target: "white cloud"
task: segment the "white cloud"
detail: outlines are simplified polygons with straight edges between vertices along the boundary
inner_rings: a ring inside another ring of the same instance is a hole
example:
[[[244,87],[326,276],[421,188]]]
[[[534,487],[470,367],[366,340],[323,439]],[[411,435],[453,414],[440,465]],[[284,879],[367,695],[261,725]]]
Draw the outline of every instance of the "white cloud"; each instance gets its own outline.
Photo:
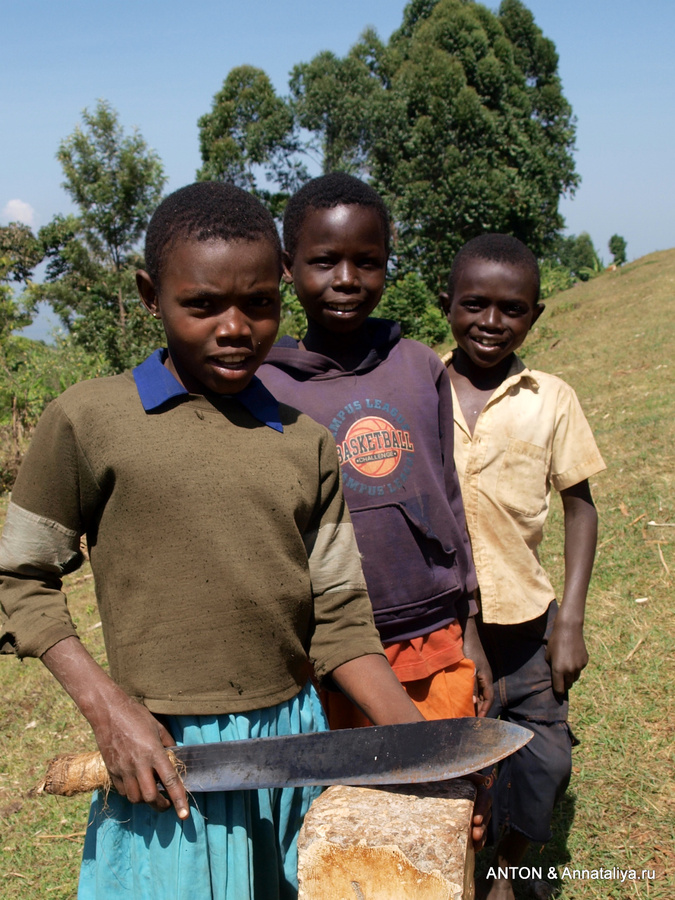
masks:
[[[8,201],[2,211],[2,218],[8,222],[13,222],[18,221],[33,227],[35,220],[35,212],[32,206],[28,203],[19,199],[13,199]]]

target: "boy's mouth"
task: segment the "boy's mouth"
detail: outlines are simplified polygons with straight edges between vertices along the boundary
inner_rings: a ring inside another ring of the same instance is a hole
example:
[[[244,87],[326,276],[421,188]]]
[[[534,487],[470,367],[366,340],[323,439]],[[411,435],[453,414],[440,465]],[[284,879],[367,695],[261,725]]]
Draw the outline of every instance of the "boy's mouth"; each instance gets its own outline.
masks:
[[[239,353],[241,354],[228,354],[227,356],[213,357],[209,357],[212,364],[219,368],[235,370],[241,369],[252,355],[250,354]]]
[[[498,347],[502,346],[504,342],[503,338],[492,337],[494,338],[477,336],[472,338],[473,341],[481,346],[490,348],[491,347]]]
[[[346,315],[357,310],[361,306],[360,302],[353,302],[355,303],[326,304],[326,308],[330,311],[339,315]]]

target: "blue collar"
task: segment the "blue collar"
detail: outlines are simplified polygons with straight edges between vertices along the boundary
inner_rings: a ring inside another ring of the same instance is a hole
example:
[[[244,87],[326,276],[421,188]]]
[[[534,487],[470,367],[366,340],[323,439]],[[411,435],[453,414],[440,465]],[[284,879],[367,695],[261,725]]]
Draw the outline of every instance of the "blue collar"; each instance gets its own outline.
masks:
[[[159,349],[133,370],[133,375],[142,405],[146,412],[154,411],[173,398],[189,396],[189,393],[163,364],[167,354],[167,350]],[[230,398],[238,401],[260,422],[283,434],[278,401],[255,375],[252,380],[245,389],[233,395],[223,395],[223,399]]]

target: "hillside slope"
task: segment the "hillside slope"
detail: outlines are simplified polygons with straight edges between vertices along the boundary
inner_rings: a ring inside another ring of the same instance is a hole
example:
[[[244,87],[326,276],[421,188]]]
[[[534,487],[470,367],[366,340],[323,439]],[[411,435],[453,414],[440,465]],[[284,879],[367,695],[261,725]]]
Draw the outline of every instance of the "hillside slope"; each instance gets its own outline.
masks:
[[[675,523],[675,249],[652,254],[547,300],[547,309],[523,349],[527,364],[559,375],[575,387],[609,469],[591,481],[600,517],[599,549],[588,602],[587,639],[591,663],[572,693],[571,725],[583,742],[574,752],[574,776],[558,822],[558,847],[545,852],[552,865],[573,868],[654,869],[657,878],[650,884],[624,884],[614,881],[559,881],[563,897],[672,897],[675,874],[675,780],[672,769],[675,710],[675,601],[673,586]],[[562,535],[559,506],[554,510],[542,557],[558,588],[562,587]]]

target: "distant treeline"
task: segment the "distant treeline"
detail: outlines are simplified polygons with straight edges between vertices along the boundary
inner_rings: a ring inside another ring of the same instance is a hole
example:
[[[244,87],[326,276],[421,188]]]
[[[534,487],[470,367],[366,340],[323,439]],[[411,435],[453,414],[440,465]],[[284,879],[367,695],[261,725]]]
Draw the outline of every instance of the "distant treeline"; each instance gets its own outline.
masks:
[[[278,96],[264,70],[244,65],[230,71],[198,125],[201,159],[196,179],[231,181],[256,193],[279,219],[289,196],[314,173],[344,170],[370,181],[388,202],[394,227],[388,287],[377,314],[401,321],[404,334],[434,345],[448,339],[448,328],[437,302],[456,250],[468,239],[486,231],[509,232],[526,242],[541,260],[543,296],[595,275],[603,266],[588,234],[563,238],[564,221],[558,210],[560,196],[573,193],[579,182],[573,159],[576,120],[561,88],[556,50],[521,0],[503,0],[496,14],[472,0],[412,0],[404,10],[402,24],[386,44],[369,28],[342,59],[327,51],[292,68],[287,97]],[[157,323],[143,311],[136,298],[134,272],[143,262],[140,247],[149,218],[167,185],[163,164],[138,131],[126,134],[113,107],[100,100],[94,111],[83,111],[81,124],[57,147],[66,191],[78,209],[77,215],[58,216],[36,233],[19,222],[0,228],[0,417],[6,461],[0,484],[10,484],[28,432],[47,401],[69,384],[85,377],[122,371],[143,359],[163,339]],[[33,319],[39,301],[49,303],[61,322],[64,335],[55,347],[38,346],[14,335]],[[304,316],[290,288],[284,288],[281,333],[303,334]],[[609,245],[616,265],[625,261],[625,240],[614,234]],[[36,266],[44,261],[47,270],[41,284],[31,280]]]

